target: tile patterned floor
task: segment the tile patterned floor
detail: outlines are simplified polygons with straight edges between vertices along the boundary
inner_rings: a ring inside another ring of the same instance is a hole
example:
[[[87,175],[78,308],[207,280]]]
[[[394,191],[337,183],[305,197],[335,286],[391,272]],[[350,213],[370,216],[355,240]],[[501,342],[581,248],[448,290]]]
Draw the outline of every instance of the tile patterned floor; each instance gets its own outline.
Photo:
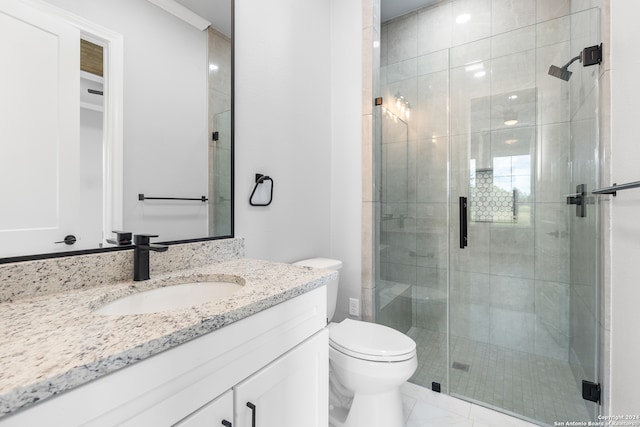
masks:
[[[460,369],[451,369],[451,382],[450,393],[460,395],[474,401],[485,403],[545,424],[552,425],[557,421],[587,421],[591,420],[568,363],[548,358],[504,348],[463,338],[452,337],[451,361],[468,366],[468,371]],[[433,381],[441,383],[442,389],[446,391],[446,367],[447,345],[444,335],[418,328],[412,328],[408,333],[418,344],[419,367],[410,382],[429,387]]]
[[[407,382],[401,389],[405,414],[406,427],[535,427],[535,425],[519,419],[446,395],[435,392]]]

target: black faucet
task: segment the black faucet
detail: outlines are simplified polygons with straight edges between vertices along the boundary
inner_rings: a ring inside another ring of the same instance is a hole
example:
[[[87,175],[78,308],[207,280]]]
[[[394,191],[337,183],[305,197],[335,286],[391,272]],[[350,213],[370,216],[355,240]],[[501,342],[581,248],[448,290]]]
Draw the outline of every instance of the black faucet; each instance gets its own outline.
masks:
[[[149,251],[162,252],[167,251],[168,247],[161,245],[152,245],[150,242],[150,238],[158,237],[158,235],[144,234],[134,235],[134,281],[141,281],[150,279],[149,270]]]

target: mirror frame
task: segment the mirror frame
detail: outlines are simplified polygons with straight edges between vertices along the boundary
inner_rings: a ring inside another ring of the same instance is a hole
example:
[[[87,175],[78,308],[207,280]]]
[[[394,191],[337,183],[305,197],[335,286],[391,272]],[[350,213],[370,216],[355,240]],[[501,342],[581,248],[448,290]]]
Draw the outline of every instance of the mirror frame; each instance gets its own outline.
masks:
[[[231,25],[231,132],[230,144],[231,172],[230,182],[232,199],[230,207],[230,235],[219,236],[157,242],[156,243],[167,245],[171,245],[228,239],[235,238],[235,0],[229,0],[231,3],[230,13]],[[59,258],[127,250],[133,249],[136,245],[132,245],[115,246],[111,247],[64,251],[59,252],[23,255],[0,258],[0,265],[12,263],[38,260]]]

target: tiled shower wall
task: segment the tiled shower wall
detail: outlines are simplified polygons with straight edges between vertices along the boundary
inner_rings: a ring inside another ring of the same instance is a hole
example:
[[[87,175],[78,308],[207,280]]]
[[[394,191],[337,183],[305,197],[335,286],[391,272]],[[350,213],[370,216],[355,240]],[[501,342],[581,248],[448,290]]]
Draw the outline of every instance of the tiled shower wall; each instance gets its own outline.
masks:
[[[569,357],[569,285],[570,221],[574,208],[565,204],[565,196],[573,192],[570,173],[572,103],[569,84],[546,75],[550,64],[562,66],[582,49],[575,46],[585,41],[578,31],[592,28],[593,10],[576,13],[569,1],[508,2],[459,0],[440,3],[383,24],[381,34],[381,79],[386,108],[400,117],[402,113],[393,106],[397,95],[410,103],[411,114],[406,126],[389,114],[383,116],[380,266],[379,300],[404,297],[401,284],[411,288],[413,326],[446,333],[447,268],[450,261],[451,334],[566,361]],[[506,180],[509,188],[518,190],[516,222],[470,222],[469,245],[464,251],[457,248],[457,196],[469,196],[477,170],[493,169],[493,181]],[[503,125],[508,97],[516,94],[520,98],[515,105],[520,123],[511,127]],[[464,11],[474,16],[466,25],[456,24],[455,17]],[[510,161],[506,174],[498,174],[497,159]],[[451,260],[447,256],[449,234],[451,230]],[[450,148],[451,182],[447,179]]]
[[[379,96],[380,78],[380,0],[362,0],[362,145],[362,213],[361,272],[361,293],[362,303],[361,318],[366,321],[376,321],[375,311],[376,301],[375,288],[378,276],[376,258],[376,237],[378,233],[379,191],[377,165],[379,161],[379,151],[375,148],[380,140],[379,135],[374,137],[374,130],[379,129],[374,123],[374,115],[373,98]]]

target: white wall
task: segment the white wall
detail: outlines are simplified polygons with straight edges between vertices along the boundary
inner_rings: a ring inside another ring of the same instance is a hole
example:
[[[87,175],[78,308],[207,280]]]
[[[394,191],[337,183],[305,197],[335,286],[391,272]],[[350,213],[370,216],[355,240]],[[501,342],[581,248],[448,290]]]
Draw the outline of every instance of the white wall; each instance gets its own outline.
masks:
[[[94,23],[123,35],[124,47],[124,228],[135,233],[147,232],[160,234],[161,240],[203,237],[207,235],[207,207],[205,203],[189,202],[139,202],[136,194],[141,193],[151,196],[196,197],[207,194],[207,143],[208,137],[207,114],[207,33],[194,28],[145,0],[47,0],[47,2],[80,16]]]
[[[330,3],[324,0],[275,0],[267,2],[256,0],[235,0],[235,7],[235,203],[235,236],[246,238],[246,256],[277,261],[290,262],[309,257],[331,255],[331,90]],[[267,207],[251,207],[248,200],[256,172],[268,175],[274,179],[274,195],[272,204]]]
[[[331,78],[332,108],[332,145],[331,160],[332,168],[331,191],[331,257],[342,260],[343,264],[336,314],[334,320],[339,321],[348,315],[348,298],[361,298],[362,194],[362,21],[362,2],[358,0],[332,0],[331,29],[332,63]]]
[[[333,257],[344,262],[335,321],[347,317],[349,297],[361,298],[361,203],[362,199],[361,144],[362,61],[361,48],[361,2],[357,0],[312,1],[280,0],[268,3],[246,0],[236,0],[235,57],[235,181],[235,235],[246,238],[246,256],[286,262],[317,256]],[[273,204],[268,207],[250,207],[248,201],[256,172],[268,175],[275,180]]]
[[[640,254],[640,189],[623,191],[610,201],[612,207],[611,216],[611,276],[611,400],[610,413],[614,415],[640,414],[640,370],[637,365],[640,352],[640,336],[637,329],[640,324],[640,282],[638,278],[638,258]],[[612,182],[622,183],[640,180],[640,145],[639,141],[640,125],[638,118],[640,91],[640,80],[638,74],[640,59],[637,54],[637,42],[640,37],[636,19],[640,14],[640,3],[628,1],[611,1],[611,98],[612,102],[611,131],[611,160]]]

